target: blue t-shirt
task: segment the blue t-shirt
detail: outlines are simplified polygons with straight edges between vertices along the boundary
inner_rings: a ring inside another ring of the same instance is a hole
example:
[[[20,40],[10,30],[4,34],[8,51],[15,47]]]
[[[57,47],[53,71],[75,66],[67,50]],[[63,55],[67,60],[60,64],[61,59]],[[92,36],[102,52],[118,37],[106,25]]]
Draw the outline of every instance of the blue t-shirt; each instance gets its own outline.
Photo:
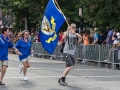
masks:
[[[99,41],[99,37],[100,38],[98,33],[95,33],[94,36],[94,42],[95,42],[97,38]]]
[[[100,43],[104,42],[105,38],[105,36],[103,35],[99,35],[100,40],[99,41]]]
[[[4,61],[7,60],[8,60],[8,48],[13,48],[13,45],[10,41],[8,37],[6,37],[6,41],[3,36],[4,35],[0,35],[0,60]]]
[[[28,57],[28,55],[29,57],[31,53],[30,50],[31,46],[32,48],[32,43],[29,39],[26,43],[23,39],[20,39],[17,43],[15,47],[19,50],[20,53],[21,51],[22,55],[19,55],[19,57],[20,61]]]
[[[106,44],[111,45],[113,44],[112,36],[113,34],[113,30],[110,30],[108,33],[106,40],[106,43],[108,41],[108,37],[110,37],[110,41]]]

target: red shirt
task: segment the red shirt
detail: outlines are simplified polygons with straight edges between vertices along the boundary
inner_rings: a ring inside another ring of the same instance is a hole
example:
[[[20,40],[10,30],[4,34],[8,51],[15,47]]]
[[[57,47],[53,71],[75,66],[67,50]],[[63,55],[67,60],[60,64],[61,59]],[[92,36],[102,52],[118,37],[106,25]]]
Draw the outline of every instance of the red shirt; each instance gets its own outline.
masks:
[[[58,41],[61,41],[62,37],[64,34],[61,34],[59,37]]]

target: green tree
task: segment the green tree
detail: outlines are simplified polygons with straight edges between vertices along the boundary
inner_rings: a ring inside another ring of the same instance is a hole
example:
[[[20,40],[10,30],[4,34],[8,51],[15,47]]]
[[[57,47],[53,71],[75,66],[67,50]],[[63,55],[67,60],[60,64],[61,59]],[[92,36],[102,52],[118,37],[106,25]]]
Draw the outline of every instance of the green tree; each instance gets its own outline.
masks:
[[[77,23],[78,26],[79,24],[81,16],[80,18],[78,15],[78,10],[79,6],[83,5],[83,12],[84,24],[85,25],[92,27],[94,26],[100,28],[100,30],[104,30],[106,26],[116,27],[116,28],[120,29],[120,11],[119,13],[120,5],[120,0],[56,0],[61,8],[63,12],[68,20],[69,21]],[[36,24],[40,25],[45,8],[49,0],[0,0],[0,6],[2,9],[6,14],[9,13],[10,15],[10,12],[8,12],[8,8],[11,9],[11,14],[12,14],[16,17],[15,20],[15,28],[17,29],[22,28],[24,27],[24,23],[20,23],[21,19],[27,17],[29,24],[28,22],[28,27],[31,28],[31,27],[35,27]],[[68,24],[65,24],[65,28],[67,25]]]
[[[93,25],[95,22],[95,27],[97,27],[101,29],[99,30],[104,30],[106,26],[116,27],[116,28],[120,29],[120,15],[119,17],[120,13],[119,11],[120,9],[120,0],[80,0],[81,5],[83,5],[84,11],[83,15],[84,19],[84,21],[90,25],[90,26],[94,26]]]
[[[13,14],[15,17],[14,21],[15,23],[14,28],[17,29],[24,28],[24,22],[20,22],[22,19],[23,21],[23,18],[27,17],[29,24],[28,22],[28,27],[30,28],[34,26],[34,28],[36,24],[40,25],[44,11],[47,4],[49,0],[2,0],[0,3],[1,3],[1,7],[6,14],[8,13],[8,7],[10,10],[11,8],[11,12],[9,12],[10,15],[10,13]],[[77,23],[79,26],[80,17],[78,15],[78,9],[80,5],[80,3],[79,5],[80,0],[56,0],[61,8],[68,21]],[[63,28],[66,28],[67,25],[66,22],[64,26],[63,24]]]
[[[17,29],[24,28],[24,22],[24,18],[27,17],[28,23],[28,28],[30,31],[30,28],[35,27],[37,23],[39,26],[39,20],[41,21],[42,16],[44,11],[43,9],[44,9],[47,3],[47,1],[43,0],[33,0],[35,1],[31,0],[4,0],[0,2],[1,3],[1,7],[5,14],[6,13],[7,15],[8,11],[9,8],[10,10],[12,11],[8,13],[10,14],[10,13],[13,14],[15,17],[14,21],[15,23],[14,28]],[[23,22],[21,22],[22,20]]]

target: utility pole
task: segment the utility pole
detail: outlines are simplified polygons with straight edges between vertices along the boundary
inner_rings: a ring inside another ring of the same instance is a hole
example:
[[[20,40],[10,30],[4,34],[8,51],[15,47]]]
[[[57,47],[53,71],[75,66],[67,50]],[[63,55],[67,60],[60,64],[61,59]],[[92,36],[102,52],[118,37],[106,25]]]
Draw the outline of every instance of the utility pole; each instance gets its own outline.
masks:
[[[25,30],[27,30],[27,18],[25,16]]]
[[[28,12],[29,4],[29,0],[27,0],[27,7],[25,11],[26,11],[25,24],[25,30],[29,30],[29,27],[28,29],[29,25],[29,10]]]
[[[84,20],[82,16],[83,14],[83,6],[80,6],[79,9],[79,16],[81,17],[80,24],[80,30],[83,31],[83,24]]]

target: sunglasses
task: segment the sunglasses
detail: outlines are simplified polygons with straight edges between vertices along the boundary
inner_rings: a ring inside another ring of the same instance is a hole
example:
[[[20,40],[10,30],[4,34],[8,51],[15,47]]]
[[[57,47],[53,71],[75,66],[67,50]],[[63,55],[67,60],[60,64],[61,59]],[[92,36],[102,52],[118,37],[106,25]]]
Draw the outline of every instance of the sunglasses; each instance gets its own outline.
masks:
[[[76,27],[74,26],[71,27],[76,29]]]

